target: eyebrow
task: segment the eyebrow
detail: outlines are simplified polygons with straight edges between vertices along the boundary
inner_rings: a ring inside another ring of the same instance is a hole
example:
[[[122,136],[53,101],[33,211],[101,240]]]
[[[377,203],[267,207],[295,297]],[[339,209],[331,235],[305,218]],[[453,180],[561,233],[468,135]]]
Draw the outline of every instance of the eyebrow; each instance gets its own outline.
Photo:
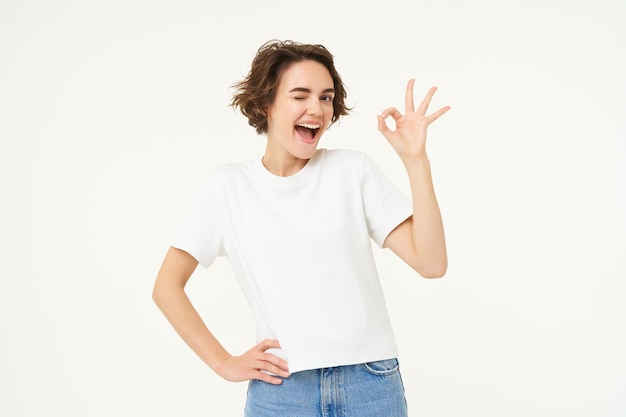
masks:
[[[310,93],[312,92],[311,89],[302,87],[297,87],[292,89],[288,92],[301,92]],[[323,90],[322,93],[335,93],[335,89],[333,88],[330,88]]]

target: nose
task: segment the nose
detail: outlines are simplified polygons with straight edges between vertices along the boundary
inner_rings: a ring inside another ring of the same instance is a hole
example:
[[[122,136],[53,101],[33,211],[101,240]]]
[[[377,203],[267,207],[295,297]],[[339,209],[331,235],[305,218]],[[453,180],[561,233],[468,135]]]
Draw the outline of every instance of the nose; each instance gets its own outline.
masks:
[[[307,113],[314,116],[318,116],[322,115],[322,106],[319,100],[315,98],[312,98],[309,102],[308,109]]]

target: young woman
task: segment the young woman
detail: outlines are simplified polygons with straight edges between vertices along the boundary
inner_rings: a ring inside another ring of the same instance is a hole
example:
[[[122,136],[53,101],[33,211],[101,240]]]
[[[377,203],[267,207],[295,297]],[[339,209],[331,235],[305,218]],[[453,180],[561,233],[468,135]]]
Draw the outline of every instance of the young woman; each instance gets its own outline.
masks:
[[[427,116],[427,108],[435,92],[434,86],[415,110],[412,79],[407,84],[404,114],[391,106],[378,116],[378,128],[398,154],[410,179],[411,203],[363,153],[357,151],[320,149],[317,145],[327,128],[350,110],[345,104],[346,90],[326,47],[274,40],[260,47],[246,78],[238,84],[231,104],[241,110],[257,133],[267,135],[265,155],[248,162],[225,165],[211,173],[165,257],[154,286],[153,299],[182,338],[211,369],[228,381],[249,381],[245,417],[296,416],[330,416],[387,417],[406,416],[406,403],[398,363],[395,343],[371,249],[371,241],[394,252],[423,277],[433,278],[445,275],[447,259],[443,225],[432,182],[430,167],[425,147],[427,127],[450,108],[446,106]],[[210,332],[184,292],[185,285],[199,263],[207,268],[217,256],[226,256],[256,318],[257,345],[241,355],[231,355]],[[394,130],[385,124],[388,116],[395,120]]]

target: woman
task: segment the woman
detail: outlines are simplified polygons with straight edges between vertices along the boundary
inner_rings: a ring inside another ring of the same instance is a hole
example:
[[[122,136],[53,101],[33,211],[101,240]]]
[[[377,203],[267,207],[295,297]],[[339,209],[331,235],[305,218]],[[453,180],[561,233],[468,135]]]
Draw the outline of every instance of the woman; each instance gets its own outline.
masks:
[[[378,115],[378,128],[398,154],[409,176],[412,204],[363,153],[355,151],[318,149],[318,143],[328,127],[350,111],[345,104],[346,92],[331,55],[324,46],[272,41],[259,48],[247,77],[237,85],[231,105],[240,109],[257,132],[268,137],[263,157],[240,164],[227,164],[212,172],[165,257],[155,283],[153,299],[182,338],[211,369],[228,381],[250,381],[245,413],[246,417],[343,415],[363,417],[406,416],[406,402],[398,365],[395,343],[371,249],[371,241],[392,250],[423,277],[433,278],[445,275],[447,259],[443,225],[432,182],[429,162],[425,148],[427,127],[450,107],[425,115],[436,88],[432,88],[416,110],[413,103],[413,79],[407,85],[404,114],[392,107]],[[217,256],[227,256],[256,320],[258,344],[242,355],[231,355],[208,330],[183,290],[199,262],[207,268]],[[395,120],[395,130],[386,125],[388,116]]]

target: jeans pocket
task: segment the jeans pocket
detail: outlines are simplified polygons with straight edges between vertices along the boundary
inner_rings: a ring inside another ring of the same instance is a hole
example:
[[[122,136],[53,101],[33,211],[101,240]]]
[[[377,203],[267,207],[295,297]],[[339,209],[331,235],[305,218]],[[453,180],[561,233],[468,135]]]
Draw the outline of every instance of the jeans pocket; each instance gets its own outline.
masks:
[[[395,358],[390,359],[371,362],[365,363],[361,365],[370,373],[377,376],[388,376],[397,373],[399,370],[399,361]]]

